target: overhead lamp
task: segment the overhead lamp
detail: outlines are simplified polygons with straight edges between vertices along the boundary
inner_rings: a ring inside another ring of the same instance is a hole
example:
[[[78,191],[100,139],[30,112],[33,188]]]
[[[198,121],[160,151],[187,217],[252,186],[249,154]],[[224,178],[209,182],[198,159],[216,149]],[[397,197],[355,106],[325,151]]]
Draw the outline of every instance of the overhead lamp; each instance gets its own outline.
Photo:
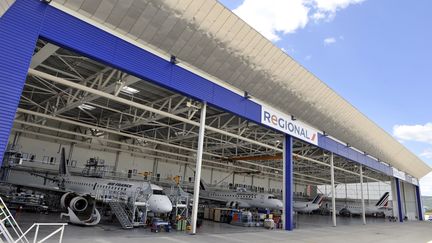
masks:
[[[82,104],[78,106],[78,108],[86,110],[94,110],[96,107],[86,104]]]
[[[293,121],[297,120],[292,114],[291,117],[292,122]]]
[[[249,91],[244,91],[244,98],[249,99],[253,97],[247,92]]]
[[[326,136],[330,136],[324,131],[322,131],[323,136],[328,137]]]
[[[170,59],[170,63],[172,64],[176,64],[180,61],[178,61],[176,56],[175,55],[171,55]]]
[[[131,95],[135,94],[139,92],[140,91],[136,89],[129,86],[123,86],[121,90],[121,92],[126,93]]]

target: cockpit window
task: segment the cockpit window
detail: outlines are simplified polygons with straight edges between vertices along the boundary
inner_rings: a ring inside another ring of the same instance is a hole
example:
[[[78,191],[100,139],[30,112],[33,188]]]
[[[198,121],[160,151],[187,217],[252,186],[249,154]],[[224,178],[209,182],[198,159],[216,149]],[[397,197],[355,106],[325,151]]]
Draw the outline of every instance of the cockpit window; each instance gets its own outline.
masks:
[[[269,194],[268,199],[276,199],[276,197],[272,195],[270,195]]]
[[[153,190],[153,195],[165,195],[163,191],[161,190]]]

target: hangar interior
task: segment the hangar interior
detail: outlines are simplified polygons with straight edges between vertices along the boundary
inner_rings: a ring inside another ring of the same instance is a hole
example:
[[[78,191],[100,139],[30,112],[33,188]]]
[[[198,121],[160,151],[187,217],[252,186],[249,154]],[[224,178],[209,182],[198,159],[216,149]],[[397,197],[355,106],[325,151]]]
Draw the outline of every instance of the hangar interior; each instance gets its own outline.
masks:
[[[164,59],[153,53],[154,43],[127,41],[116,37],[115,44],[103,43],[116,49],[112,54],[91,52],[105,39],[113,38],[108,27],[89,28],[90,24],[74,17],[64,16],[67,10],[57,11],[61,2],[55,8],[50,6],[43,18],[59,20],[45,22],[37,41],[31,43],[32,57],[28,67],[23,64],[17,65],[1,56],[0,64],[14,65],[25,71],[26,77],[15,116],[10,120],[2,115],[0,124],[13,124],[4,153],[0,179],[15,186],[15,195],[31,198],[38,196],[43,187],[56,187],[65,180],[53,184],[53,176],[65,174],[66,169],[82,180],[74,183],[91,188],[88,178],[107,179],[123,182],[108,187],[117,190],[129,182],[150,182],[172,191],[179,186],[182,192],[188,192],[185,204],[177,200],[185,194],[175,195],[174,205],[176,220],[181,205],[185,206],[184,216],[195,234],[197,219],[205,218],[197,232],[234,230],[226,225],[213,222],[216,216],[206,217],[206,210],[216,206],[206,198],[198,199],[204,190],[212,190],[225,195],[235,195],[239,201],[265,195],[268,200],[283,201],[283,209],[257,211],[265,220],[280,219],[276,227],[285,229],[328,226],[339,224],[361,224],[422,219],[417,179],[393,167],[401,165],[403,158],[409,158],[417,166],[403,168],[417,176],[424,172],[423,164],[407,150],[392,146],[394,141],[384,136],[366,133],[382,132],[370,120],[365,126],[339,127],[349,117],[367,119],[346,103],[337,103],[341,98],[333,92],[326,93],[327,106],[322,103],[301,95],[300,88],[305,88],[314,77],[278,49],[273,53],[274,46],[236,17],[231,22],[241,34],[240,25],[248,30],[244,34],[261,47],[250,50],[257,55],[266,50],[265,57],[298,82],[290,84],[293,92],[276,81],[271,89],[279,89],[277,94],[264,97],[269,104],[291,98],[286,110],[295,110],[300,117],[289,116],[292,122],[309,116],[326,128],[334,129],[329,136],[325,131],[317,132],[319,139],[326,142],[314,144],[276,129],[221,102],[204,100],[186,89],[206,93],[205,82],[210,83],[228,97],[237,96],[233,103],[250,102],[260,113],[266,102],[261,103],[259,92],[240,92],[234,84],[223,83],[210,72],[213,67],[209,61],[209,71],[190,60],[184,60],[197,68],[188,70],[182,63],[183,59],[172,55]],[[180,11],[185,11],[190,7],[199,13],[196,17],[219,19],[234,15],[215,1],[213,5],[198,7],[190,2]],[[154,78],[144,79],[145,75],[135,70],[136,76],[126,64],[138,69],[140,62],[150,61],[169,65],[170,69],[144,70]],[[205,57],[212,44],[211,34],[196,31],[201,58]],[[22,16],[18,9],[28,7],[31,14],[47,7],[38,1],[30,4],[18,0],[14,10],[20,14],[8,18]],[[178,16],[171,13],[169,9],[146,2],[145,6],[170,20]],[[0,73],[0,79],[6,86],[9,79],[18,83],[19,75],[11,75],[7,70]],[[168,70],[173,83],[164,83],[157,80],[159,72]],[[184,81],[200,75],[201,91],[192,81],[180,87],[176,82]],[[270,77],[252,72],[248,74],[248,81],[264,80]],[[352,137],[351,143],[363,145],[362,151],[332,136],[340,138]],[[118,222],[107,220],[102,224],[126,228],[118,213]],[[14,87],[10,95],[2,89],[0,99],[6,103],[13,98]],[[76,28],[69,32],[53,26],[64,22]],[[229,201],[217,206],[217,210],[239,205]],[[343,108],[347,111],[344,117],[326,113],[329,109],[336,113]],[[155,186],[146,195],[166,195]],[[388,159],[388,164],[370,155],[369,150]],[[215,47],[214,56],[222,59],[228,56]],[[142,219],[141,211],[134,211],[125,216]],[[378,216],[375,210],[379,205],[387,210]],[[75,32],[83,31],[86,35],[73,40]],[[330,88],[321,86],[314,91],[316,95]],[[221,14],[206,14],[211,9],[220,9]],[[92,1],[84,1],[81,7],[91,7]],[[235,72],[248,72],[247,67],[241,66]],[[10,193],[10,187],[4,187],[1,194]],[[340,211],[349,207],[347,218]],[[296,210],[296,202],[305,206],[300,210]],[[141,206],[149,208],[148,197]],[[250,227],[235,226],[239,232]],[[146,57],[136,58],[132,50]],[[267,62],[253,67],[267,68]],[[95,198],[107,201],[107,194]],[[175,80],[180,72],[185,80]],[[3,36],[11,46],[16,43]],[[22,57],[14,52],[12,60]],[[79,195],[71,200],[84,201]],[[155,16],[155,25],[163,21]],[[315,211],[307,207],[311,205],[318,206]],[[288,63],[294,69],[283,68]],[[243,194],[246,190],[256,194]],[[196,50],[184,48],[184,52]],[[110,205],[113,213],[116,205]],[[37,216],[30,224],[41,218]],[[68,164],[62,168],[62,161]]]
[[[43,185],[47,183],[43,178],[27,175],[34,172],[57,174],[60,158],[60,148],[65,147],[71,173],[82,176],[90,157],[103,162],[103,168],[97,172],[104,178],[123,180],[149,180],[156,183],[172,182],[173,178],[178,177],[183,188],[193,191],[201,102],[138,78],[43,40],[39,40],[35,48],[30,71],[25,84],[9,140],[8,152],[20,151],[23,163],[12,165],[2,179],[17,185]],[[269,192],[282,199],[283,149],[283,134],[217,108],[208,105],[206,113],[206,129],[203,154],[203,164],[201,178],[211,187],[228,190],[243,187],[252,192]],[[324,216],[308,215],[297,215],[294,219],[297,228],[321,225],[332,225],[329,215],[331,205],[330,152],[294,138],[293,149],[294,196],[296,200],[307,201],[319,193],[325,196],[322,208]],[[360,165],[341,156],[334,155],[334,176],[336,200],[341,202],[359,204],[361,199]],[[363,167],[363,197],[367,205],[376,203],[383,192],[391,192],[391,177],[368,167]],[[411,219],[417,218],[415,204],[407,202],[405,210]],[[342,219],[342,223],[353,221],[361,223],[360,218]],[[372,218],[370,222],[385,222]]]

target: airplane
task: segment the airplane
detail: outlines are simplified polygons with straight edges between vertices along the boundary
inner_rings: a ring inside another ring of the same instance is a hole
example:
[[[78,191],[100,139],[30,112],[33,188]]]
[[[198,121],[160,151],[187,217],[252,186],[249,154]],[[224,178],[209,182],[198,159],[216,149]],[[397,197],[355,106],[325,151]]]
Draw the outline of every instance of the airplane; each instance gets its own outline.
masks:
[[[323,201],[324,197],[323,195],[319,194],[317,194],[315,198],[313,200],[306,202],[298,202],[294,201],[293,208],[293,209],[295,212],[306,213],[312,213],[312,211],[319,209]]]
[[[385,192],[378,201],[375,205],[365,205],[365,214],[368,215],[382,215],[387,216],[387,214],[391,213],[391,209],[388,205],[389,199],[389,192]],[[361,205],[356,203],[357,204],[348,204],[343,206],[339,211],[339,215],[361,215],[362,213],[362,207]]]
[[[225,202],[227,207],[236,208],[257,208],[276,209],[281,210],[283,209],[283,205],[282,201],[276,198],[273,194],[263,193],[249,192],[242,188],[238,188],[237,191],[211,190],[205,186],[202,180],[200,183],[201,192],[200,190],[200,198],[203,199],[221,202]]]
[[[136,206],[141,206],[148,205],[148,210],[154,213],[168,213],[172,211],[172,205],[170,200],[163,191],[163,188],[148,182],[142,182],[126,181],[87,177],[73,176],[69,174],[65,158],[65,148],[61,149],[61,158],[59,166],[59,174],[54,177],[32,173],[33,175],[45,178],[57,184],[59,189],[51,188],[53,189],[45,188],[46,189],[64,193],[61,198],[60,206],[68,212],[62,213],[60,217],[68,217],[71,224],[90,226],[98,224],[101,218],[100,214],[96,207],[96,201],[108,201],[115,198],[119,198],[126,201],[130,199],[134,200]]]

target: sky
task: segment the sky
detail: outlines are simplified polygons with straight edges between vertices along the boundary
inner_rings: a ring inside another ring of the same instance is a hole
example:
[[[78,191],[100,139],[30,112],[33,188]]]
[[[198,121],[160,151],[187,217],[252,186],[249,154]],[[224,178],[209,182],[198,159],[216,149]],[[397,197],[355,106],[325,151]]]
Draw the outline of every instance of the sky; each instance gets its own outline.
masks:
[[[430,26],[432,19],[430,12],[432,1],[426,0],[411,1],[407,0],[263,0],[220,0],[221,3],[231,10],[314,74],[368,117],[393,136],[421,159],[432,166],[432,83],[430,72],[432,65],[432,30]],[[432,172],[420,180],[422,195],[432,196]]]

